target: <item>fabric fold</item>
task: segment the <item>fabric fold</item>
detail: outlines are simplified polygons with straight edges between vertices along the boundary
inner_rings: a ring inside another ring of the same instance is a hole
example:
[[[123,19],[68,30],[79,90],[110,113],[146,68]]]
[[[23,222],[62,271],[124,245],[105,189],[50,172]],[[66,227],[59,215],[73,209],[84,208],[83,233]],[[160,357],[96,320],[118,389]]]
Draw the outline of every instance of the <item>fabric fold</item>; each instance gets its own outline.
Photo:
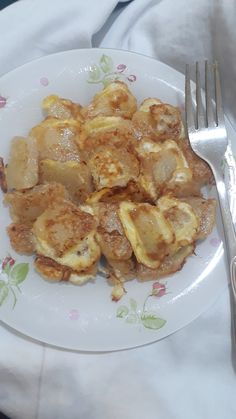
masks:
[[[53,348],[24,337],[5,326],[0,324],[0,410],[12,419],[107,419],[144,419],[178,419],[221,418],[236,419],[235,376],[231,365],[230,314],[229,295],[227,289],[209,310],[185,328],[159,342],[136,349],[104,354],[87,354]],[[236,83],[236,63],[234,57],[236,4],[234,0],[200,0],[196,2],[187,0],[134,0],[116,8],[119,0],[50,0],[21,0],[0,12],[0,71],[1,75],[33,59],[59,51],[96,46],[129,50],[154,57],[182,72],[186,62],[192,63],[197,60],[218,59],[220,66],[226,112],[236,128],[236,113],[234,87]]]

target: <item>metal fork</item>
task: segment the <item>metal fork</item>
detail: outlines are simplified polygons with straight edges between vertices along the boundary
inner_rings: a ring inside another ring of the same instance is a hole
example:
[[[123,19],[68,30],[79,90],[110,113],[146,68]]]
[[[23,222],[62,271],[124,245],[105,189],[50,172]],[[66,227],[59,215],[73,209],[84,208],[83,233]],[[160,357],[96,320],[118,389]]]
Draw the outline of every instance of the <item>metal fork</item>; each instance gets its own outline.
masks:
[[[209,164],[212,170],[215,179],[224,230],[225,246],[228,262],[230,280],[231,312],[231,330],[233,339],[232,342],[235,351],[236,345],[236,238],[225,185],[222,165],[222,161],[228,145],[227,136],[222,105],[221,88],[218,67],[217,63],[209,64],[206,60],[205,65],[205,106],[203,106],[199,64],[196,62],[196,110],[194,113],[192,98],[190,79],[190,70],[189,65],[186,65],[185,92],[185,106],[187,130],[191,146],[195,153]],[[210,94],[211,80],[214,79],[214,96],[215,104],[214,106]]]

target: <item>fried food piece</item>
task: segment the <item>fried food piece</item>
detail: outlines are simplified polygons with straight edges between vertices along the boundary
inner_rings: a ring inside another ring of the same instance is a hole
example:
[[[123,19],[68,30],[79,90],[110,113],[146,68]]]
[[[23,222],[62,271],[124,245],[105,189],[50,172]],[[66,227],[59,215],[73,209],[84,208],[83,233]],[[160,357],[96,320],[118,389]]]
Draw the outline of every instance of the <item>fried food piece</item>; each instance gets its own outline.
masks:
[[[92,177],[90,172],[87,166],[84,162],[69,161],[63,162],[47,159],[40,161],[39,168],[39,182],[42,183],[48,182],[47,183],[55,182],[64,185],[69,194],[70,200],[76,204],[80,204],[85,202],[85,201],[93,191]]]
[[[146,202],[151,203],[155,203],[155,200],[150,200],[150,198],[139,182],[139,177],[136,181],[130,181],[126,187],[113,187],[112,189],[108,188],[104,188],[98,191],[93,192],[86,201],[87,204],[92,205],[98,202],[108,202],[112,203],[124,201],[132,201],[137,203]]]
[[[118,214],[119,204],[115,203],[100,203],[95,206],[95,211],[99,221],[99,224],[97,228],[97,239],[101,249],[102,253],[108,260],[119,261],[128,260],[132,255],[132,249],[130,244],[126,237],[120,220]]]
[[[124,287],[122,282],[117,282],[112,289],[111,296],[112,301],[118,302],[121,298],[125,295],[126,291]]]
[[[162,104],[161,100],[156,98],[147,98],[145,99],[144,99],[140,106],[138,110],[142,112],[144,112],[149,113],[151,109],[149,109],[153,106]]]
[[[47,117],[46,119],[36,126],[32,128],[29,135],[31,139],[35,139],[36,141],[39,154],[39,160],[45,159],[49,159],[56,160],[64,162],[70,160],[80,161],[80,155],[77,143],[78,138],[81,126],[81,122],[77,120],[70,119],[66,120],[62,120],[55,118],[51,117]]]
[[[188,139],[181,141],[178,143],[181,148],[188,163],[190,169],[191,169],[193,176],[193,180],[197,182],[200,186],[212,184],[214,180],[212,172],[208,164],[194,153],[190,145]]]
[[[119,208],[119,216],[126,235],[130,243],[134,253],[139,263],[141,263],[152,269],[158,268],[165,256],[169,254],[169,245],[174,242],[174,232],[170,223],[156,207],[149,204],[136,204],[129,202],[121,202]]]
[[[3,158],[0,157],[0,187],[3,193],[6,193],[7,192],[7,188],[6,175],[4,163]]]
[[[160,104],[162,103],[159,99],[155,98],[147,98],[142,102],[140,106],[134,114],[132,118],[132,122],[136,138],[140,140],[141,139],[145,137],[149,137],[150,139],[154,140],[156,139],[155,130],[155,121],[152,117],[151,110],[151,106],[155,106]]]
[[[194,243],[180,248],[177,252],[166,257],[161,264],[158,269],[151,269],[144,265],[137,262],[136,269],[136,275],[138,279],[142,281],[153,280],[169,275],[181,270],[188,256],[192,255],[195,248]]]
[[[139,181],[142,187],[154,202],[157,198],[157,197],[170,191],[175,191],[175,188],[181,189],[181,187],[192,183],[192,173],[186,159],[179,146],[172,140],[168,140],[162,143],[158,144],[147,138],[145,138],[140,141],[136,147],[136,151],[138,154],[141,164]]]
[[[88,160],[88,159],[98,147],[112,145],[119,148],[123,147],[127,149],[135,142],[131,122],[120,117],[109,116],[111,117],[99,116],[95,118],[86,122],[83,126],[80,134],[77,140],[80,151],[82,153],[83,159]]]
[[[88,268],[79,272],[73,271],[72,272],[70,276],[69,281],[76,285],[82,285],[87,282],[91,280],[93,281],[96,279],[96,275],[98,270],[98,262],[96,261],[95,263]]]
[[[184,129],[181,114],[179,108],[175,107],[171,105],[160,102],[159,99],[149,98],[144,101],[141,105],[137,112],[133,116],[132,121],[136,137],[140,139],[147,136],[151,138],[154,141],[163,141],[169,139],[179,139],[184,137]]]
[[[105,271],[107,279],[109,284],[113,286],[111,294],[111,299],[116,302],[119,301],[126,292],[124,286],[124,282],[134,279],[136,275],[135,270],[135,260],[133,257],[127,260],[111,260],[111,258],[107,264]]]
[[[56,95],[51,95],[44,98],[42,105],[43,110],[47,113],[47,116],[60,119],[62,120],[75,119],[81,121],[79,122],[83,122],[83,118],[81,113],[82,107],[80,104],[75,103],[70,100],[63,98],[60,97]]]
[[[56,282],[61,281],[67,281],[71,282],[76,285],[81,285],[90,280],[95,279],[97,271],[97,264],[95,264],[89,268],[81,272],[77,272],[66,266],[62,265],[58,263],[54,260],[45,256],[37,255],[37,256],[34,262],[35,267],[41,276],[50,281]]]
[[[5,196],[4,203],[10,207],[10,212],[12,220],[15,222],[32,224],[36,220],[39,215],[43,213],[46,208],[52,203],[58,199],[63,199],[68,196],[64,186],[56,183],[49,183],[51,184],[39,185],[31,189],[23,191],[16,191],[8,193]]]
[[[152,117],[155,121],[155,132],[158,140],[174,139],[178,139],[184,137],[184,129],[181,114],[179,108],[175,107],[171,105],[162,103],[157,105],[151,106],[150,110]]]
[[[99,227],[97,235],[97,240],[100,246],[102,254],[109,260],[112,259],[121,259],[121,258],[125,259],[129,257],[131,252],[132,255],[132,250],[128,241],[125,236],[123,236],[114,231],[115,232],[109,233],[102,231]]]
[[[174,243],[171,244],[169,248],[169,254],[175,253],[180,248],[184,246],[188,245],[192,243],[196,240],[199,227],[199,221],[193,209],[190,205],[185,202],[182,202],[177,199],[168,197],[169,196],[162,196],[157,202],[157,206],[162,213],[164,217],[168,220],[172,227],[174,231],[175,237]]]
[[[193,209],[195,213],[199,220],[199,226],[197,234],[197,239],[203,240],[204,239],[211,233],[215,223],[216,215],[216,200],[214,199],[206,199],[198,197],[186,197],[188,198],[183,198],[183,201],[189,204]]]
[[[83,239],[93,230],[94,230],[96,225],[94,217],[86,212],[82,211],[77,207],[68,201],[58,201],[60,202],[53,203],[39,216],[33,226],[33,230],[38,240],[44,240],[49,246],[53,248],[57,257],[61,256]]]
[[[165,189],[165,193],[169,195],[179,199],[184,198],[189,196],[202,197],[201,186],[196,180],[190,180],[183,183],[179,183],[171,184],[173,185],[168,184]]]
[[[35,250],[34,237],[32,231],[32,229],[30,225],[17,223],[12,223],[7,227],[7,231],[10,241],[12,247],[16,252],[31,255]]]
[[[33,232],[35,237],[36,249],[38,254],[51,258],[58,263],[69,267],[76,271],[83,271],[93,265],[100,258],[100,249],[95,240],[96,226],[96,219],[90,214],[80,209],[69,201],[64,200],[53,203],[38,217],[33,226]]]
[[[109,259],[109,261],[107,267],[109,275],[108,279],[109,283],[113,284],[114,286],[117,282],[117,280],[122,282],[134,279],[136,275],[135,264],[135,260],[134,258],[130,258],[126,260],[117,260]]]
[[[91,119],[97,117],[98,115],[102,116],[119,116],[126,119],[131,119],[133,114],[137,109],[137,103],[136,99],[133,95],[128,88],[126,84],[120,81],[112,82],[106,87],[101,91],[95,95],[91,103],[87,107],[83,108],[82,113],[85,119]]]
[[[21,137],[16,137],[12,139],[10,153],[10,155],[8,163],[5,169],[6,175],[6,181],[8,189],[18,189],[16,190],[26,189],[30,188],[34,186],[38,183],[38,153],[37,148],[36,141],[32,139],[32,140]]]
[[[68,281],[71,275],[72,269],[66,266],[64,266],[58,263],[54,260],[50,258],[41,255],[37,255],[37,256],[34,262],[34,265],[39,274],[45,278],[51,281],[57,282],[62,280],[67,281]]]
[[[127,185],[130,180],[137,179],[139,172],[139,163],[136,157],[131,153],[127,150],[122,148],[117,148],[111,145],[107,145],[98,148],[92,155],[88,161],[88,166],[90,170],[93,177],[94,183],[97,190],[104,188],[111,188],[117,186],[123,187]]]

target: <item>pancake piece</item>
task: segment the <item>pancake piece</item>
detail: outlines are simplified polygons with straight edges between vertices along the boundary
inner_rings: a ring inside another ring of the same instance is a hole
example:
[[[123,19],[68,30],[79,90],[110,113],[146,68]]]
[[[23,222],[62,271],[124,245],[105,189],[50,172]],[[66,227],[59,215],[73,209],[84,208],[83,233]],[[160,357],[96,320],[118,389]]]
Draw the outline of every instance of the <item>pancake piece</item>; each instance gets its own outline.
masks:
[[[70,202],[65,200],[53,203],[38,217],[33,226],[33,232],[35,237],[36,249],[37,254],[50,258],[60,264],[71,268],[79,272],[89,268],[100,258],[100,249],[95,239],[96,227],[96,222],[94,216],[77,207]]]
[[[137,103],[136,99],[131,92],[126,84],[120,81],[115,81],[110,83],[101,91],[96,94],[90,104],[82,110],[82,115],[86,118],[90,119],[94,118],[99,115],[102,116],[119,116],[126,119],[131,119],[133,114],[137,109]]]

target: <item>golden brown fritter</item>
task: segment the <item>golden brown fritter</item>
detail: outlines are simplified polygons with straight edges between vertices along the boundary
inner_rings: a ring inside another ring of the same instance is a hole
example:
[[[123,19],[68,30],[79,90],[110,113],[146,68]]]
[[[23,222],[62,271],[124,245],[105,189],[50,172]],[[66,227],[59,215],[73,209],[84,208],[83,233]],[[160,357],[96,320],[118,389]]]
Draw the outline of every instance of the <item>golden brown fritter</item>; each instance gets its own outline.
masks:
[[[54,202],[58,199],[63,199],[68,196],[64,186],[56,183],[51,183],[35,186],[34,188],[27,190],[10,192],[5,195],[4,203],[9,206],[10,210],[11,217],[14,222],[25,223],[27,224],[32,223],[41,215],[50,204]]]
[[[36,269],[39,273],[41,275],[46,279],[53,282],[63,281],[67,281],[71,282],[76,285],[81,285],[87,282],[91,279],[95,279],[97,272],[97,263],[93,264],[87,269],[78,272],[67,266],[60,264],[51,258],[40,255],[37,255],[34,264]]]
[[[135,266],[136,265],[134,256],[130,258],[126,260],[117,260],[109,259],[107,267],[109,274],[109,281],[112,285],[117,283],[117,279],[122,282],[134,279],[136,275],[136,271]]]
[[[7,227],[7,231],[10,241],[12,247],[16,252],[26,254],[33,254],[35,250],[34,236],[32,231],[32,227],[31,225],[16,223],[12,223]]]
[[[101,248],[102,254],[109,260],[128,260],[132,255],[132,249],[129,242],[126,237],[121,223],[118,215],[118,211],[119,205],[115,203],[98,203],[95,209],[99,222],[97,229],[97,239],[99,244]]]
[[[78,272],[65,265],[61,265],[51,258],[46,257],[41,255],[37,255],[35,260],[34,265],[36,269],[39,273],[42,276],[46,279],[53,282],[64,281],[68,281],[76,285],[82,285],[92,279],[93,281],[96,277],[97,271],[97,262],[87,269]]]
[[[35,267],[38,272],[45,278],[51,281],[55,281],[55,282],[63,280],[68,281],[70,277],[72,270],[72,269],[66,266],[64,266],[58,263],[54,260],[50,258],[41,255],[37,255],[37,256],[34,262]]]
[[[200,186],[212,184],[213,182],[213,175],[211,170],[208,164],[194,153],[187,139],[179,142],[179,146],[180,146],[184,154],[190,168],[193,174],[193,180],[195,180]]]
[[[118,186],[123,187],[127,185],[129,181],[137,179],[139,172],[139,163],[136,157],[131,153],[127,150],[123,148],[117,148],[111,145],[103,146],[96,149],[88,161],[88,166],[91,172],[96,189],[99,190],[105,188],[112,188]]]
[[[133,116],[132,121],[136,137],[139,139],[146,137],[146,136],[157,142],[172,139],[178,140],[184,136],[184,129],[182,121],[181,114],[179,108],[172,106],[168,104],[162,103],[158,100],[154,99],[146,99],[137,111]]]
[[[192,183],[192,172],[184,155],[181,149],[175,141],[171,140],[167,140],[158,144],[147,138],[141,139],[135,149],[140,161],[140,170],[139,183],[153,202],[161,195],[171,192],[174,194],[175,188],[178,190]]]
[[[175,238],[173,242],[169,247],[169,254],[175,253],[179,248],[195,242],[197,238],[197,234],[199,227],[199,220],[194,211],[191,205],[185,202],[182,202],[175,198],[168,196],[162,196],[157,202],[157,206],[165,218],[170,224],[174,232]]]
[[[9,190],[14,189],[18,190],[31,188],[38,183],[38,153],[36,141],[32,139],[20,137],[16,137],[12,139],[9,158],[8,163],[5,169],[7,186]]]
[[[83,122],[83,118],[81,113],[82,107],[81,105],[73,102],[71,100],[59,97],[56,95],[51,95],[44,98],[42,105],[43,110],[46,112],[47,116],[60,119],[62,120],[75,119],[81,121],[79,122]]]
[[[38,240],[42,240],[46,242],[48,246],[53,248],[55,255],[59,257],[66,253],[67,251],[75,246],[81,241],[92,231],[96,229],[96,222],[94,217],[90,214],[82,210],[68,201],[58,201],[50,204],[48,208],[38,217],[33,227],[33,231]]]
[[[119,204],[119,209],[118,213],[126,235],[130,243],[137,260],[139,262],[153,269],[160,267],[161,262],[169,253],[169,246],[173,243],[175,238],[173,229],[170,223],[163,215],[160,210],[156,207],[146,203],[142,203],[138,204],[124,201]]]
[[[133,134],[133,130],[131,122],[120,117],[109,116],[109,117],[99,116],[91,120],[86,121],[84,125],[82,126],[80,134],[77,138],[77,142],[79,147],[80,152],[83,157],[86,161],[93,153],[98,147],[112,145],[119,148],[123,148],[127,149],[131,148],[135,141]]]
[[[183,201],[189,204],[193,209],[197,216],[199,220],[199,228],[197,234],[197,239],[203,240],[204,239],[210,234],[213,228],[215,223],[216,213],[216,200],[214,199],[206,199],[199,197],[186,197],[188,198],[183,198]]]
[[[96,220],[94,216],[83,209],[79,208],[69,201],[57,201],[49,206],[37,219],[33,226],[33,231],[35,239],[36,249],[37,254],[51,258],[60,264],[71,268],[77,272],[82,272],[92,266],[99,260],[101,252],[95,238],[96,230]]]
[[[56,160],[64,162],[70,160],[81,161],[79,150],[77,144],[79,134],[81,126],[81,122],[77,120],[70,119],[66,120],[62,120],[55,118],[51,117],[47,117],[46,119],[36,126],[30,131],[29,138],[36,140],[39,156],[39,160],[45,159],[49,159]]]
[[[201,197],[202,194],[201,189],[201,185],[195,180],[190,180],[183,183],[174,184],[167,184],[165,188],[165,193],[177,198],[181,199],[182,198],[190,196]]]
[[[64,185],[69,195],[70,200],[74,203],[78,205],[85,202],[85,201],[94,190],[92,181],[92,177],[90,172],[85,162],[69,161],[63,162],[47,159],[40,161],[39,168],[39,183],[48,183],[55,182]]]
[[[144,265],[137,263],[136,266],[136,275],[138,279],[142,281],[153,280],[172,274],[182,269],[187,257],[194,253],[195,246],[192,244],[181,248],[175,253],[166,257],[161,264],[158,269],[151,269]]]
[[[136,99],[128,88],[126,84],[120,81],[112,82],[106,87],[95,95],[91,103],[82,110],[82,114],[86,119],[90,119],[94,118],[99,115],[102,116],[119,116],[126,119],[131,119],[133,115],[137,108],[137,103]]]
[[[126,187],[122,187],[104,188],[98,191],[93,192],[85,202],[92,205],[98,202],[116,203],[124,201],[142,202],[146,202],[155,203],[155,200],[150,199],[150,197],[147,193],[142,187],[140,183],[138,177],[137,181],[130,181]]]

